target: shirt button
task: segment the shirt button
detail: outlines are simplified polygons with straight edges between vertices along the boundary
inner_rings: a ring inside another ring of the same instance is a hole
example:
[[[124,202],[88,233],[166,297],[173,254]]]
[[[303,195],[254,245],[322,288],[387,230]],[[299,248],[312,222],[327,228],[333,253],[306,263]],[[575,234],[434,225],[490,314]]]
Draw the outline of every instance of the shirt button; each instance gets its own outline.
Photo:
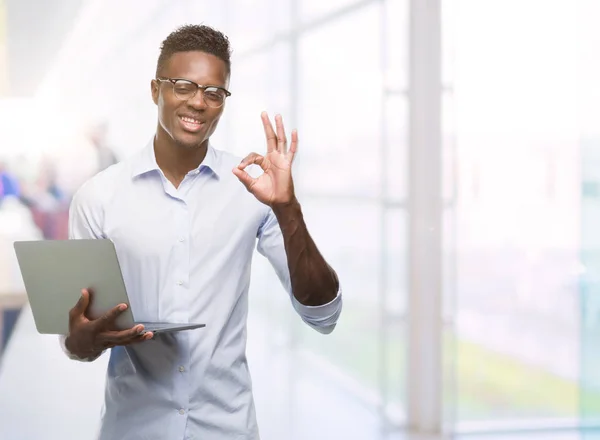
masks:
[[[181,237],[177,240],[180,242],[184,242],[185,240],[185,238],[183,237]]]
[[[179,414],[182,415],[186,414],[185,413],[185,411],[183,408],[179,410]]]
[[[186,369],[182,366],[180,366],[179,369],[180,372],[184,372],[185,370]]]
[[[176,284],[180,286],[183,284],[183,283],[180,279]]]

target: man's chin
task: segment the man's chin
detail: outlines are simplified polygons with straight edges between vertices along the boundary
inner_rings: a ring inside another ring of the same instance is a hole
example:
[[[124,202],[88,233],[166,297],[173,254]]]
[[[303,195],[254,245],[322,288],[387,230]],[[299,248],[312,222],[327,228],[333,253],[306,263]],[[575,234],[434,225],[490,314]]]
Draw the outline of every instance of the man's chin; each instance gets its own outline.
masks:
[[[203,144],[205,140],[203,137],[177,136],[175,139],[176,143],[183,148],[190,150],[196,149],[200,148]]]

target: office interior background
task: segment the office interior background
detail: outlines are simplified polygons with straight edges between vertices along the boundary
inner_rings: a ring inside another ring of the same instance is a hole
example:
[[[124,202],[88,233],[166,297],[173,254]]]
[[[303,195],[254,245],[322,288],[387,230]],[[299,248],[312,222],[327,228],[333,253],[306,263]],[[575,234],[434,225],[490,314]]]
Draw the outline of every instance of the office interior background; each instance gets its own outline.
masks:
[[[63,238],[70,195],[100,167],[99,142],[121,160],[145,146],[155,131],[156,111],[149,94],[160,43],[178,25],[203,22],[227,33],[233,46],[231,92],[213,146],[241,155],[266,149],[259,112],[282,113],[287,129],[297,128],[301,139],[293,176],[307,224],[319,248],[340,276],[345,302],[341,320],[332,335],[319,335],[300,322],[269,264],[259,254],[254,258],[249,319],[248,350],[262,439],[362,439],[447,438],[592,439],[600,432],[600,75],[600,3],[596,0],[176,0],[0,0],[0,175],[4,183],[0,208],[0,306],[2,310],[0,373],[0,439],[92,438],[100,413],[106,356],[89,365],[66,360],[55,337],[37,335],[11,246],[16,239]]]

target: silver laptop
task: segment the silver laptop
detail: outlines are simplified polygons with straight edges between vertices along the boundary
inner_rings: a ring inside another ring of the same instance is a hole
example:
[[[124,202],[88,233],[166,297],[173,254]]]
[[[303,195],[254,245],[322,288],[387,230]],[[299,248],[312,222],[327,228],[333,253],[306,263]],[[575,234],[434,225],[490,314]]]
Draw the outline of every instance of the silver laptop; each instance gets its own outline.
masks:
[[[14,242],[15,251],[37,330],[43,334],[68,334],[69,311],[79,300],[83,288],[92,289],[91,301],[87,313],[88,319],[96,319],[123,302],[130,306],[116,319],[115,324],[118,329],[127,329],[139,324],[143,324],[146,332],[150,331],[155,333],[185,330],[206,327],[203,323],[177,323],[139,322],[134,319],[136,312],[132,307],[129,300],[113,242],[108,239],[79,239],[75,240],[52,240],[18,241]]]

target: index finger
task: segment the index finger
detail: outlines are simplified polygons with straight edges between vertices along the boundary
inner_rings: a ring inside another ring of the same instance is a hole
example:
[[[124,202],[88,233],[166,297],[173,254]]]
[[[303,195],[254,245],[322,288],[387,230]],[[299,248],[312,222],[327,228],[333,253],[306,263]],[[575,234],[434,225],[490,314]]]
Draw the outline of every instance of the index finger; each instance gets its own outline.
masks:
[[[267,141],[267,152],[276,151],[277,147],[277,137],[268,116],[267,112],[262,112],[261,114],[262,122],[263,120],[264,129]]]
[[[244,169],[248,166],[252,164],[256,164],[262,167],[264,162],[264,157],[254,152],[249,154],[243,159],[242,160],[238,166],[239,169]]]
[[[102,316],[94,321],[95,325],[101,328],[109,328],[115,321],[120,314],[127,309],[127,304],[120,304],[107,312]]]

